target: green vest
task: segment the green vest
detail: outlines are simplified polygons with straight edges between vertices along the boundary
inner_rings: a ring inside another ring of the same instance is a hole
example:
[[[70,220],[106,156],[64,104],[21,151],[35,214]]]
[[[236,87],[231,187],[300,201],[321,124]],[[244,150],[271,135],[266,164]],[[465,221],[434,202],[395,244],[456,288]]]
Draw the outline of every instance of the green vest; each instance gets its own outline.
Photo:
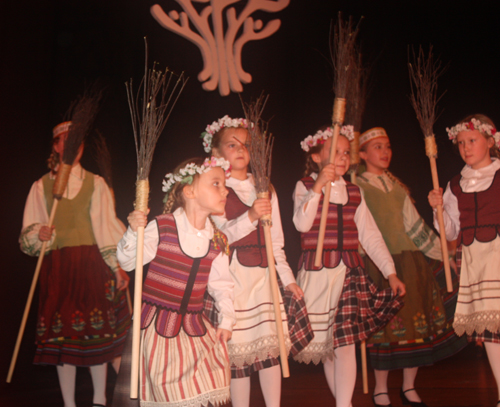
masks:
[[[374,186],[358,178],[356,183],[363,189],[365,201],[374,218],[377,225],[391,254],[398,254],[406,250],[415,251],[419,250],[406,233],[404,226],[403,209],[405,200],[407,195],[405,190],[399,184],[395,183],[391,192],[385,192]]]
[[[97,244],[93,233],[90,215],[90,207],[92,196],[94,189],[94,174],[83,170],[85,174],[81,189],[73,199],[62,198],[58,205],[54,221],[56,236],[52,249],[59,249],[63,247],[71,247]],[[50,178],[48,173],[43,178],[44,192],[47,204],[47,210],[50,215],[53,203],[53,196],[52,191],[55,180]]]

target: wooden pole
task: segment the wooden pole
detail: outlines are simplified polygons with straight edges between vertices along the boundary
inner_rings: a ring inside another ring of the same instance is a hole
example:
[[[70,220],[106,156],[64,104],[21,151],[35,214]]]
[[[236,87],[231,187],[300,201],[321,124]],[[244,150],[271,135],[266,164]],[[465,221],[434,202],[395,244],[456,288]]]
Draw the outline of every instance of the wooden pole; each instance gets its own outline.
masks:
[[[127,287],[126,294],[127,303],[128,305],[129,312],[132,316],[133,310],[132,303],[130,293],[129,287]]]
[[[335,160],[337,143],[340,131],[340,126],[344,119],[345,115],[345,110],[346,100],[342,98],[335,98],[332,121],[334,126],[329,158],[329,163],[334,163]],[[331,184],[329,181],[325,186],[325,190],[319,230],[317,247],[314,266],[317,268],[321,267],[325,232],[326,230],[326,223],[329,206],[329,202],[331,189]]]
[[[364,394],[368,394],[368,386],[367,365],[366,344],[365,340],[361,342],[361,352],[362,370],[363,388],[363,392]]]
[[[137,232],[136,260],[133,313],[132,339],[131,372],[130,399],[138,399],[140,358],[140,348],[142,297],[143,271],[144,235],[144,227],[138,227]],[[136,187],[136,194],[135,209],[147,213],[149,190],[149,185],[148,180],[138,180]]]
[[[271,232],[271,215],[266,215],[261,218],[262,225],[264,232],[265,242],[269,273],[271,285],[272,296],[276,325],[278,337],[281,363],[282,372],[282,376],[287,379],[290,375],[288,361],[288,355],[285,344],[281,313],[280,300],[278,288],[278,284],[276,271]],[[258,198],[268,198],[269,194],[268,192],[258,193]]]
[[[40,250],[37,263],[29,293],[18,334],[17,340],[15,346],[10,365],[6,382],[10,384],[17,359],[17,358],[25,328],[31,305],[43,261],[47,246],[47,241],[44,241]],[[52,226],[59,201],[58,199],[54,199],[48,225],[49,229]]]
[[[452,293],[453,289],[447,243],[445,230],[442,204],[437,207],[437,215],[440,232],[441,247],[445,272],[447,291]],[[437,148],[434,135],[425,137],[425,143],[426,153],[429,158],[430,162],[433,186],[436,191],[440,189],[436,162],[437,152]]]

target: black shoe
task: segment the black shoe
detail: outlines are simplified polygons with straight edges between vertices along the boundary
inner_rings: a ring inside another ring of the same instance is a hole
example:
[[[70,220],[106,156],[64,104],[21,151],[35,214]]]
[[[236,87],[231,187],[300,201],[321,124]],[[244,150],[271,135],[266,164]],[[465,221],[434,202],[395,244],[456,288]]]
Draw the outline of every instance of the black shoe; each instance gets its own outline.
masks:
[[[414,387],[413,389],[409,389],[405,391],[404,392],[401,388],[400,393],[400,395],[402,402],[403,405],[409,405],[412,407],[428,407],[425,403],[421,402],[417,402],[409,401],[406,396],[405,393],[409,392],[410,391],[415,391]]]
[[[372,397],[373,402],[375,407],[392,407],[392,405],[391,404],[385,405],[377,404],[375,400],[375,397],[382,395],[387,395],[389,394],[384,392],[382,393],[374,394]]]

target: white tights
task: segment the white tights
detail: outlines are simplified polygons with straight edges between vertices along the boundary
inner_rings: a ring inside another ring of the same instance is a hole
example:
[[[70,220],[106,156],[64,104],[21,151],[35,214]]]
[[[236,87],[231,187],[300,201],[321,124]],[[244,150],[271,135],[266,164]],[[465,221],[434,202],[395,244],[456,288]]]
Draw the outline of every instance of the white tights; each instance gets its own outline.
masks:
[[[281,370],[279,364],[266,369],[259,370],[259,377],[260,385],[265,401],[266,407],[280,407],[281,385]],[[232,407],[249,407],[250,403],[250,388],[251,386],[250,377],[244,377],[246,378],[231,379],[230,388],[232,403]]]
[[[498,398],[500,400],[500,343],[484,342],[484,344],[490,365],[494,375],[497,384]]]
[[[350,345],[344,346],[334,349],[334,360],[327,359],[324,363],[324,371],[327,382],[332,393],[336,400],[336,407],[348,407],[352,406],[351,402],[356,380],[356,376],[357,368],[356,364],[355,345]]]
[[[57,367],[57,371],[62,395],[64,403],[64,407],[76,407],[75,398],[76,366],[65,364]],[[107,363],[90,367],[90,371],[94,390],[93,403],[98,404],[106,405],[106,395],[105,393],[106,389]]]
[[[374,395],[382,393],[388,393],[388,387],[387,382],[388,380],[389,370],[380,370],[374,369],[375,377],[375,382]],[[403,382],[402,387],[403,391],[415,388],[414,384],[416,376],[418,372],[418,367],[413,368],[403,368]],[[380,405],[386,405],[390,404],[390,399],[388,394],[383,394],[376,397],[375,402]],[[422,402],[416,390],[411,392],[405,393],[405,395],[410,401],[417,402]]]

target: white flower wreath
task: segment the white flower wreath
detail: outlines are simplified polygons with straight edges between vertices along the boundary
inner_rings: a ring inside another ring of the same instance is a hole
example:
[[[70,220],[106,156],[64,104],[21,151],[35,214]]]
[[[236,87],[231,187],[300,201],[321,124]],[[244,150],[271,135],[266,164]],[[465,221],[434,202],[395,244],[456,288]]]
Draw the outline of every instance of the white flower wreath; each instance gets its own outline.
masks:
[[[174,184],[178,183],[191,185],[194,179],[194,175],[205,173],[216,167],[220,167],[226,172],[226,178],[230,176],[230,162],[221,157],[216,157],[212,156],[211,158],[206,158],[203,164],[200,167],[193,163],[189,163],[184,167],[180,169],[177,173],[167,173],[162,183],[162,191],[166,193],[165,200],[166,200]]]
[[[227,115],[224,116],[206,127],[205,131],[200,135],[203,140],[204,152],[211,153],[213,135],[217,132],[226,127],[232,127],[236,128],[240,127],[244,128],[248,128],[248,121],[244,118],[231,118]]]
[[[319,144],[323,144],[328,138],[333,136],[333,130],[330,126],[323,131],[318,129],[314,136],[310,135],[304,139],[301,143],[301,147],[305,152],[309,152],[310,148],[317,146]],[[349,141],[353,140],[354,136],[354,131],[352,125],[343,125],[340,130],[340,134],[346,137]]]
[[[477,130],[482,133],[493,137],[498,148],[500,148],[500,134],[492,125],[482,122],[476,118],[472,118],[470,122],[464,122],[460,123],[455,126],[450,128],[446,128],[447,133],[450,140],[455,144],[457,143],[457,136],[459,132],[466,131],[470,131]]]

